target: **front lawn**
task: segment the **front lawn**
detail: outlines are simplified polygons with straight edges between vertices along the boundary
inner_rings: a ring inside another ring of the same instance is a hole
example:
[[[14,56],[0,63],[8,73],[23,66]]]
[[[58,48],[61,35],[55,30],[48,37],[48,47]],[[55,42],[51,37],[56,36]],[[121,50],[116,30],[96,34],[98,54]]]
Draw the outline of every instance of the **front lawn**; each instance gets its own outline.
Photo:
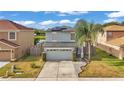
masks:
[[[83,70],[80,74],[79,72],[79,77],[124,77],[124,60],[120,60],[117,58],[105,52],[100,50],[101,49],[97,49],[96,52],[96,54],[93,58],[92,56],[92,60],[91,63],[88,64],[84,70],[84,72]]]
[[[12,62],[8,64],[1,68],[0,69],[0,77],[3,76],[5,76],[7,71],[8,71],[8,75],[14,78],[33,78],[37,77],[42,68],[44,64],[44,62],[43,62],[41,57],[39,56],[40,57],[26,56],[28,57],[24,57],[22,58],[16,62]],[[17,73],[12,73],[11,71],[12,65],[15,65],[16,68],[15,72]]]

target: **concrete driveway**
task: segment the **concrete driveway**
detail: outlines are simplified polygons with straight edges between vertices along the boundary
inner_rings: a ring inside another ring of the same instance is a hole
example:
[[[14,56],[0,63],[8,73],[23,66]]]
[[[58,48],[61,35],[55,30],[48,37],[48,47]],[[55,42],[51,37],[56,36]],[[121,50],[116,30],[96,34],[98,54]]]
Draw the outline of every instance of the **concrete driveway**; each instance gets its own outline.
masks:
[[[35,80],[78,80],[78,76],[79,70],[82,65],[85,65],[85,62],[78,62],[66,61],[62,61],[60,62],[46,62],[44,66],[37,79]]]
[[[4,66],[10,62],[8,62],[0,61],[0,68]]]

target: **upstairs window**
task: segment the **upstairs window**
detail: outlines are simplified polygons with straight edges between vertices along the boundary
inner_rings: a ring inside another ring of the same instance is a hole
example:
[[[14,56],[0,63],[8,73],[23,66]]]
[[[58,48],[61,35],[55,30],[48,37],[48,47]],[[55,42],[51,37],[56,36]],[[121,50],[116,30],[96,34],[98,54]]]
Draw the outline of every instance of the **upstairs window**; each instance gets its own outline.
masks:
[[[16,40],[16,32],[9,32],[8,36],[8,40]]]
[[[71,40],[75,40],[75,33],[71,33]]]
[[[57,34],[58,33],[54,32],[52,34],[52,39],[53,41],[57,40]]]

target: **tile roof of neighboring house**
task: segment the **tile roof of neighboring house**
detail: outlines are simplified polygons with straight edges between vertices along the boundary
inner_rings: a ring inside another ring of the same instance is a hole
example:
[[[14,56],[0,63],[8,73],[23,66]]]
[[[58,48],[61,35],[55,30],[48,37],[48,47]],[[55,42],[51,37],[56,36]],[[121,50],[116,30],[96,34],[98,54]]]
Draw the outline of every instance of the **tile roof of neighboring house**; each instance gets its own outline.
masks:
[[[110,40],[111,41],[107,41],[108,44],[111,44],[116,46],[120,46],[124,45],[124,36],[119,38],[118,38]]]
[[[21,25],[9,20],[0,20],[0,30],[9,30],[7,31],[12,30],[34,30],[31,28],[29,28]]]
[[[117,25],[114,25],[110,26],[104,27],[104,30],[107,31],[124,31],[124,26]]]
[[[0,43],[1,42],[8,45],[13,47],[16,48],[20,46],[20,45],[14,43],[10,41],[4,39],[0,39]]]

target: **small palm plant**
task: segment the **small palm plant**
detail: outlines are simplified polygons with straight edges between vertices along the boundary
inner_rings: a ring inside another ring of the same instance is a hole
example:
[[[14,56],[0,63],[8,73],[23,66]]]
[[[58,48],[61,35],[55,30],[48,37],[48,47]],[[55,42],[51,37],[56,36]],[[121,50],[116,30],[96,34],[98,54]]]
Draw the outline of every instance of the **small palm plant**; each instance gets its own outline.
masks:
[[[91,23],[81,19],[82,20],[77,21],[77,22],[75,26],[76,34],[76,40],[79,46],[80,45],[81,46],[85,43],[88,47],[88,52],[87,50],[88,54],[88,60],[90,63],[91,57],[91,45],[95,44],[97,37],[98,33],[102,33],[103,31],[103,29],[101,25],[99,24],[97,24]]]

